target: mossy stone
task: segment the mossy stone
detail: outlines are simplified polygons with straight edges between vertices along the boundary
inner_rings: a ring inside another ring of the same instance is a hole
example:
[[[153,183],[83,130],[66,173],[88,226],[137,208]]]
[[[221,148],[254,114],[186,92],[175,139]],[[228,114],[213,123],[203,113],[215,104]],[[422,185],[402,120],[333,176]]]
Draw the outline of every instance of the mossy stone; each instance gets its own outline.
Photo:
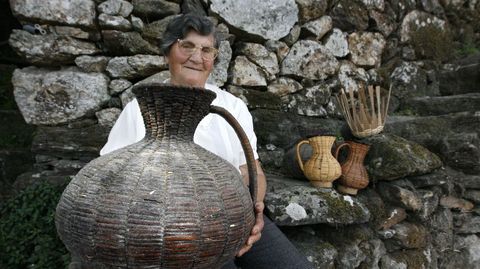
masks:
[[[428,260],[424,253],[423,254],[424,250],[401,250],[403,251],[398,251],[390,254],[393,259],[400,262],[406,263],[408,266],[408,268],[429,268],[428,265]]]
[[[367,169],[372,181],[384,180],[388,181],[404,177],[428,173],[440,167],[442,163],[439,157],[422,146],[416,143],[395,135],[389,134],[380,134],[367,139],[372,145],[366,159]]]
[[[411,43],[415,51],[416,57],[426,59],[431,59],[440,62],[444,62],[452,58],[453,54],[453,39],[451,35],[448,31],[444,30],[437,26],[432,24],[427,25],[422,27],[417,27],[416,31],[412,31]]]

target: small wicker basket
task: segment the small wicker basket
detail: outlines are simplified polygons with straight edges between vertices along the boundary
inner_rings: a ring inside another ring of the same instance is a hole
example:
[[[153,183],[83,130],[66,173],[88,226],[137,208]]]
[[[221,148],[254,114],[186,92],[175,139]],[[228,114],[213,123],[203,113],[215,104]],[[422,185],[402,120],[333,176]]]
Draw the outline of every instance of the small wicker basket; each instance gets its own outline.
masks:
[[[342,112],[351,130],[353,135],[359,138],[363,138],[380,133],[383,129],[385,124],[390,98],[391,89],[388,90],[388,94],[386,91],[381,91],[380,86],[374,87],[370,85],[367,91],[365,88],[361,88],[355,93],[353,89],[347,90],[346,92],[342,89],[340,93],[336,97]]]

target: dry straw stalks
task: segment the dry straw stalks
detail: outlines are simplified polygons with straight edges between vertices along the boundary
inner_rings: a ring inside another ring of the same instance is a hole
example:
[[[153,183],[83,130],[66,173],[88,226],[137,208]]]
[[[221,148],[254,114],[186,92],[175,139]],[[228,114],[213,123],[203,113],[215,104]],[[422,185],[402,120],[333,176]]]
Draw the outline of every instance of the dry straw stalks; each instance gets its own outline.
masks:
[[[379,86],[374,87],[370,85],[367,90],[362,87],[355,93],[353,89],[350,89],[345,92],[343,89],[336,96],[338,103],[340,106],[346,120],[354,136],[361,138],[363,138],[377,134],[383,130],[385,123],[388,110],[388,106],[390,99],[391,87],[388,91],[388,94],[381,90]]]

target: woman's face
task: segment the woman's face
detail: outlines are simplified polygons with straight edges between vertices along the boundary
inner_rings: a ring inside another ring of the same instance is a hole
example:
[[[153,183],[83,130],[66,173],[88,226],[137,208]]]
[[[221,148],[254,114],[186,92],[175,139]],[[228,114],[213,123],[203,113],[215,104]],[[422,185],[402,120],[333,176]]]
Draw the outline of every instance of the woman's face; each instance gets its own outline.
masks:
[[[178,41],[173,44],[167,57],[169,68],[171,74],[170,83],[180,86],[185,86],[204,87],[210,73],[213,69],[214,64],[214,60],[203,60],[200,49],[196,49],[192,55],[189,55],[182,52],[179,47],[179,43]],[[193,42],[196,46],[209,47],[214,47],[214,39],[213,35],[203,36],[194,31],[192,31],[187,34],[183,40]]]

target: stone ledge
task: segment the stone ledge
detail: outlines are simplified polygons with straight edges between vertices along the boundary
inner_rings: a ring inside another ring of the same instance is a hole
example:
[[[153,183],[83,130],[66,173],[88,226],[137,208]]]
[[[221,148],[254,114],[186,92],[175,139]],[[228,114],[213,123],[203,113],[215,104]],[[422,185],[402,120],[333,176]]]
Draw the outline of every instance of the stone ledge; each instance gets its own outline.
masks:
[[[343,195],[332,189],[317,189],[309,184],[309,182],[297,180],[277,175],[267,174],[267,191],[265,199],[266,213],[278,226],[292,226],[312,224],[326,224],[334,226],[339,225],[362,223],[368,222],[370,218],[370,213],[366,206],[356,198],[348,195]]]

